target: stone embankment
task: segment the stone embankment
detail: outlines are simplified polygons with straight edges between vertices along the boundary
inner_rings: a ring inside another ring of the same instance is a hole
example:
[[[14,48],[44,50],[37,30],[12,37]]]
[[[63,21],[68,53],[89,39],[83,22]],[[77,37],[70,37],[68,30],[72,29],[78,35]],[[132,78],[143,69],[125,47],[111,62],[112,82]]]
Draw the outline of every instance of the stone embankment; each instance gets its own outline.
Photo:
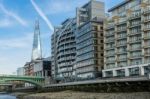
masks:
[[[67,91],[63,91],[61,92],[55,92],[45,93],[41,93],[33,94],[25,96],[24,97],[23,99],[150,99],[150,92],[146,92],[130,93],[95,93],[83,92]]]

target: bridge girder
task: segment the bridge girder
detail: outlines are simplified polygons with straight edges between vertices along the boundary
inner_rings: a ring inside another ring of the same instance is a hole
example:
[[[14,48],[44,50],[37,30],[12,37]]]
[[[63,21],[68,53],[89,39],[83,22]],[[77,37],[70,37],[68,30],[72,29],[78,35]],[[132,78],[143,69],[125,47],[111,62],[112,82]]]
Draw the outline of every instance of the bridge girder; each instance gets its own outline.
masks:
[[[42,77],[37,77],[31,76],[33,77],[27,76],[16,76],[12,75],[14,76],[4,75],[0,75],[0,83],[3,83],[1,82],[6,83],[7,83],[11,81],[21,81],[25,82],[30,83],[38,87],[43,87],[41,86],[45,83],[45,79]]]

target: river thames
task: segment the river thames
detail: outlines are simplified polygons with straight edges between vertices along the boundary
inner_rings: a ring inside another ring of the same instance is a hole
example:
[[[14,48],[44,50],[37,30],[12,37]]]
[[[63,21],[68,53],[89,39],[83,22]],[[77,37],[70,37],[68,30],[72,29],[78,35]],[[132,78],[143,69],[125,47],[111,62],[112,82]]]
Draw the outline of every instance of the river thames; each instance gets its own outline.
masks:
[[[0,99],[18,99],[14,96],[8,95],[1,95],[0,93]]]

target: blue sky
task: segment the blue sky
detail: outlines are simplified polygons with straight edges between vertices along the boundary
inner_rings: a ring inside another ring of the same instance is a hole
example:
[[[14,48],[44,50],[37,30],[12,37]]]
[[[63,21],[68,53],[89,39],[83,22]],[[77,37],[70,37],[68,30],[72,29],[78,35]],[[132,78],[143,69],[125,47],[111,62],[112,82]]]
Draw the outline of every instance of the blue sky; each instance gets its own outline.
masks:
[[[43,57],[46,57],[50,55],[50,36],[52,32],[53,28],[53,27],[58,25],[67,18],[70,17],[74,17],[76,8],[81,6],[90,0],[0,0],[0,74],[11,74],[16,71],[17,67],[21,67],[26,63],[24,62],[30,61],[31,57],[32,43],[33,39],[34,25],[35,20],[37,17],[40,21],[40,27],[42,39],[43,53]],[[110,8],[123,0],[98,0],[105,2],[106,9]]]

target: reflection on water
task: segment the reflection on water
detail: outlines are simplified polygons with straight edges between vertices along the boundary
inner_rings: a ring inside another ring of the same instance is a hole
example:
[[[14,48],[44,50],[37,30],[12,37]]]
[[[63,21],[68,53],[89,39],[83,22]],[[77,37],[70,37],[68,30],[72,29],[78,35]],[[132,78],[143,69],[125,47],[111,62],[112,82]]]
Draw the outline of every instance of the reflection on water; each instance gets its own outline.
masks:
[[[15,96],[5,95],[0,95],[0,99],[17,99]]]

